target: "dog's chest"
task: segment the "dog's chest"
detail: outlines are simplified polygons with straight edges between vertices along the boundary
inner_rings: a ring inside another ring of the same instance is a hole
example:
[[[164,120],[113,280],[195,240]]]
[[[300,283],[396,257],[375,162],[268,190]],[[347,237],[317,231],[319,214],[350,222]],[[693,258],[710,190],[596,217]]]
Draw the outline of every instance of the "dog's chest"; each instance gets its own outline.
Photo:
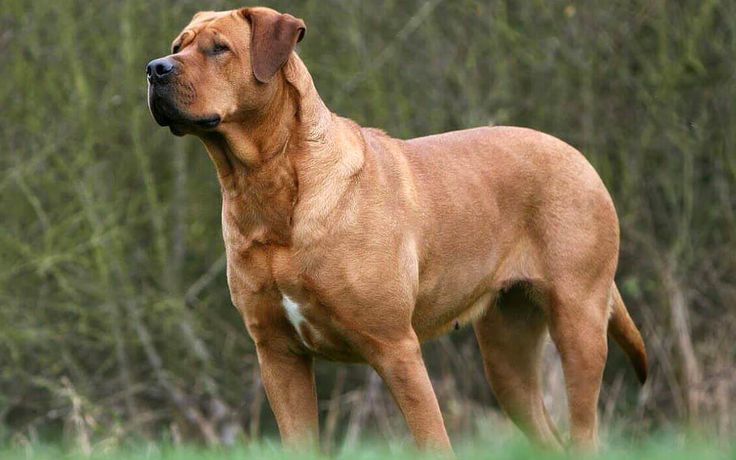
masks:
[[[346,350],[340,337],[339,331],[334,330],[329,320],[329,314],[325,306],[321,303],[312,286],[306,283],[302,268],[304,261],[297,257],[290,248],[278,248],[273,251],[271,261],[273,278],[282,297],[281,307],[285,316],[294,328],[302,344],[311,352],[327,358],[343,360],[353,360],[348,350]]]
[[[323,334],[321,333],[316,321],[308,321],[305,315],[313,316],[306,312],[310,310],[308,305],[303,302],[300,303],[286,293],[282,291],[282,307],[287,318],[292,325],[297,334],[299,339],[303,345],[311,351],[315,352],[322,348],[326,345]]]
[[[356,359],[352,352],[342,339],[340,333],[330,324],[329,315],[314,295],[301,288],[288,287],[279,287],[282,297],[281,307],[284,314],[293,327],[300,342],[309,352],[327,359],[342,361],[352,361]]]
[[[305,311],[308,307],[309,299],[309,295],[300,276],[300,270],[298,266],[298,261],[291,249],[287,248],[274,248],[271,254],[271,272],[274,280],[282,296],[282,306],[289,321],[303,340],[302,328],[310,328],[309,323],[305,317]]]
[[[324,309],[311,286],[306,285],[304,267],[309,265],[312,259],[287,245],[288,237],[280,237],[271,225],[266,225],[260,217],[247,219],[256,211],[237,202],[225,201],[223,207],[223,235],[228,256],[228,281],[232,293],[236,298],[238,292],[259,291],[274,283],[281,294],[281,301],[278,307],[294,328],[295,332],[303,346],[311,352],[330,359],[345,360],[351,358],[341,351],[339,335],[330,325]],[[260,314],[258,309],[248,309],[248,300],[243,300],[241,308],[245,314],[256,317]]]

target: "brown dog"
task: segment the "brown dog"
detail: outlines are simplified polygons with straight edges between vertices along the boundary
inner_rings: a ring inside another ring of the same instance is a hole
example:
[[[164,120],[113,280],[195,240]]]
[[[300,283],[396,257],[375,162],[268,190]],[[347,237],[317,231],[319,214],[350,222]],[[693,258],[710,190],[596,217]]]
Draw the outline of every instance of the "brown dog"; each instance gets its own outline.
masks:
[[[548,446],[561,446],[543,404],[540,377],[540,352],[547,329],[560,352],[567,385],[573,443],[585,447],[596,447],[596,407],[607,354],[607,331],[628,353],[642,383],[646,377],[646,355],[641,337],[627,312],[614,282],[619,245],[618,221],[613,203],[597,173],[579,152],[556,138],[526,128],[486,127],[401,141],[331,113],[319,97],[308,71],[293,49],[306,33],[302,20],[265,8],[245,8],[235,11],[198,13],[174,42],[172,54],[148,64],[149,105],[156,121],[178,135],[191,133],[202,139],[218,173],[223,195],[222,219],[231,297],[255,343],[264,385],[285,443],[317,439],[318,422],[312,358],[367,362],[380,374],[396,400],[418,444],[450,449],[440,410],[421,356],[420,342],[447,332],[455,323],[473,323],[488,378],[504,410],[529,436]]]

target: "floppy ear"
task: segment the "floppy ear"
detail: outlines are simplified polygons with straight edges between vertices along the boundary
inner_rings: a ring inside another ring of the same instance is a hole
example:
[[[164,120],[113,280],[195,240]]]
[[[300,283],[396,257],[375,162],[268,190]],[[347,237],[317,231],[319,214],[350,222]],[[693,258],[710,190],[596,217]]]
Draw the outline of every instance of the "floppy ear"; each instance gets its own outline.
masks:
[[[302,40],[306,31],[306,27],[303,21],[288,14],[280,14],[270,10],[257,8],[242,8],[241,13],[250,22],[252,31],[251,44],[251,59],[254,76],[259,82],[267,83],[274,75],[287,61],[296,44]]]

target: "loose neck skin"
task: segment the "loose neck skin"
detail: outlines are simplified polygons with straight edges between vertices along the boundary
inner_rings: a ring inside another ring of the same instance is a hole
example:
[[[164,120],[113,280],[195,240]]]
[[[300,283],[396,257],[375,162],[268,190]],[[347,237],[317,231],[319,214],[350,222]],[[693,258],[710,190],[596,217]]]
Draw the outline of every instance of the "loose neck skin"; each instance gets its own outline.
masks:
[[[215,166],[224,197],[237,195],[246,184],[245,178],[262,167],[277,155],[286,152],[290,142],[296,141],[299,136],[297,129],[297,100],[285,81],[281,80],[275,86],[273,94],[265,107],[256,113],[246,113],[224,123],[217,132],[203,134],[201,138]]]
[[[306,68],[296,54],[292,54],[281,73],[277,74],[273,92],[267,104],[256,113],[245,114],[241,119],[227,122],[215,133],[205,133],[201,138],[216,168],[222,191],[224,207],[238,214],[231,217],[240,222],[241,233],[273,233],[276,241],[288,241],[302,233],[294,226],[311,227],[326,219],[329,209],[346,190],[345,182],[361,170],[363,163],[363,148],[352,148],[357,145],[362,146],[362,139],[336,136],[332,126],[346,121],[333,115],[321,100]],[[311,210],[315,201],[320,203],[318,214]],[[299,215],[297,202],[303,203],[305,210]]]

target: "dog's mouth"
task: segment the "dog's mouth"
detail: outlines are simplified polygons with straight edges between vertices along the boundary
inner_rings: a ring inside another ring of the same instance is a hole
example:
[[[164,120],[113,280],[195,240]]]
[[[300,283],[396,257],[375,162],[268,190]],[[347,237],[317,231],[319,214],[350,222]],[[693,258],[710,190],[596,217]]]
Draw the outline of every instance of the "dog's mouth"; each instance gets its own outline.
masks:
[[[210,130],[215,128],[220,124],[221,120],[220,116],[216,115],[203,118],[179,118],[168,121],[168,127],[174,135],[181,136],[185,135],[187,133],[192,131],[191,127],[196,127],[205,130]],[[159,123],[163,126],[167,126],[166,125]]]
[[[154,89],[152,85],[149,85],[148,98],[149,109],[156,122],[163,127],[169,127],[173,134],[180,136],[185,134],[195,128],[208,130],[216,128],[222,121],[220,116],[216,114],[199,117],[192,116],[179,109],[169,98],[160,94]]]
[[[217,127],[221,121],[221,117],[218,115],[213,115],[211,116],[192,120],[193,123],[198,126],[205,129],[211,129]]]

